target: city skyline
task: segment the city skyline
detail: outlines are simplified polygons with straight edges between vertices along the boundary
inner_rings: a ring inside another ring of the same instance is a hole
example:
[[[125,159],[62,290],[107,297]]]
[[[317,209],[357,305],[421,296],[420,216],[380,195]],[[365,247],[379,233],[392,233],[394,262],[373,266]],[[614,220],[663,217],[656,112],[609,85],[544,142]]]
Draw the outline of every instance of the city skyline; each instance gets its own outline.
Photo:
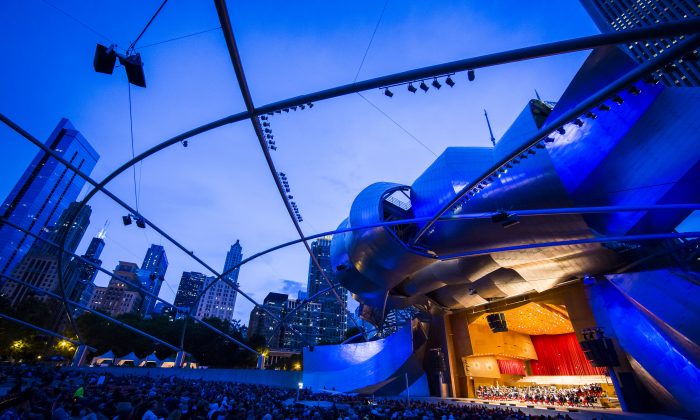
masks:
[[[279,148],[272,156],[287,176],[304,218],[303,229],[308,234],[334,229],[355,195],[373,179],[388,178],[409,184],[448,145],[490,145],[482,108],[487,108],[497,138],[503,133],[537,89],[544,99],[556,100],[588,53],[579,53],[477,71],[474,83],[457,74],[455,87],[412,94],[402,90],[389,100],[379,90],[362,95],[397,122],[401,129],[358,95],[318,104],[313,109],[270,118]],[[237,5],[232,14],[256,104],[344,83],[414,67],[599,32],[577,0],[549,5],[490,5],[486,6],[410,4],[405,6],[389,3],[368,51],[368,45],[382,9],[376,4],[273,7],[264,16],[252,5]],[[139,210],[218,270],[231,243],[239,237],[250,255],[296,237],[247,124],[236,124],[190,140],[188,149],[177,145],[136,166]],[[2,83],[2,104],[12,119],[42,140],[61,116],[67,116],[103,156],[92,175],[99,180],[130,157],[127,84],[122,70],[111,76],[93,73],[91,62],[96,42],[109,42],[49,6],[3,5],[1,14],[14,17],[1,29],[12,41],[8,53],[27,62],[30,69],[8,69],[8,77]],[[151,46],[157,42],[219,26],[211,4],[185,3],[167,6],[140,43],[149,88],[131,88],[136,153],[184,130],[243,109],[221,34],[216,30],[177,41]],[[105,267],[114,267],[119,260],[140,261],[150,244],[163,244],[171,264],[160,296],[172,303],[181,273],[206,270],[150,229],[121,226],[120,218],[127,213],[99,194],[92,202],[93,220],[77,253],[82,254],[105,220],[111,221],[101,258]],[[309,258],[301,245],[271,254],[245,266],[238,283],[260,303],[270,289],[294,295],[304,286]],[[156,8],[156,3],[138,6],[97,4],[79,9],[64,1],[55,5],[125,46]],[[2,132],[14,159],[1,159],[6,175],[0,182],[0,196],[5,196],[37,151],[5,127]],[[47,50],[45,59],[59,63],[57,68],[43,69],[37,59],[25,55],[46,42],[17,23],[29,21],[56,29],[56,42],[70,47]],[[108,188],[135,206],[132,172],[117,178]],[[235,317],[245,322],[252,306],[239,297]],[[95,282],[104,287],[109,278],[101,272]],[[105,19],[105,14],[130,16],[120,21]],[[550,24],[566,18],[568,25]],[[516,85],[502,83],[517,78]]]

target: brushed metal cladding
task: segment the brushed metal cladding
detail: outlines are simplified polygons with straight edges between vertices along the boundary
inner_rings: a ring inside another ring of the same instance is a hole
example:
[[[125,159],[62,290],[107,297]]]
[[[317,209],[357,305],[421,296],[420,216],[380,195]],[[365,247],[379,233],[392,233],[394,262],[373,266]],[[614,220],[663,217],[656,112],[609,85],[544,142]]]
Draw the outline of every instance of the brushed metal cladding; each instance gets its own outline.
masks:
[[[411,187],[411,199],[415,217],[430,217],[452,199],[457,192],[474,180],[493,164],[492,147],[448,147],[414,182]]]
[[[376,228],[341,236],[344,245],[335,247],[334,261],[348,261],[353,268],[342,275],[342,283],[364,303],[384,309],[408,305],[418,297],[427,297],[450,309],[482,304],[486,299],[512,296],[532,291],[540,292],[573,278],[614,273],[634,260],[653,254],[656,243],[622,244],[587,244],[545,247],[458,258],[463,253],[518,245],[634,234],[670,232],[691,212],[688,210],[577,214],[520,217],[520,223],[507,227],[488,219],[439,221],[411,248],[410,229],[402,229],[400,238],[389,228]],[[700,177],[700,88],[671,89],[639,82],[602,107],[563,127],[551,127],[550,139],[525,152],[482,184],[479,192],[458,203],[445,216],[483,212],[595,206],[619,206],[700,202],[700,188],[695,188]],[[465,186],[484,175],[485,168],[516,150],[538,130],[629,70],[634,64],[616,48],[602,48],[592,53],[556,105],[534,100],[529,103],[494,148],[449,147],[412,185],[406,218],[433,216]],[[383,221],[383,196],[405,185],[378,182],[365,189],[354,201],[348,222],[351,227]]]
[[[349,233],[351,239],[347,244],[348,259],[357,270],[372,281],[383,285],[385,290],[389,290],[404,280],[407,275],[433,262],[435,260],[410,251],[386,226],[354,231]],[[349,221],[349,227],[362,226],[374,224],[383,221],[383,197],[395,190],[407,187],[403,185],[384,182],[379,182],[371,185],[363,190],[356,198],[351,207]]]

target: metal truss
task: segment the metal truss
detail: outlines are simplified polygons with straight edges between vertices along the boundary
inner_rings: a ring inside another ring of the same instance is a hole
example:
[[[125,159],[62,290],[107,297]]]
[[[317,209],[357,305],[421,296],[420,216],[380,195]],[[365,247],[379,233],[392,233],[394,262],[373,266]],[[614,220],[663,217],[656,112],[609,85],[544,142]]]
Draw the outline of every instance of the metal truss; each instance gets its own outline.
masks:
[[[282,109],[368,90],[448,73],[452,73],[617,44],[700,32],[700,19],[688,19],[683,21],[550,43],[492,54],[411,70],[341,86],[280,101],[255,108],[249,91],[234,38],[225,0],[214,0],[237,78],[246,106],[246,111],[231,115],[195,128],[160,143],[126,162],[99,182],[87,176],[5,116],[0,114],[1,121],[85,180],[93,187],[81,202],[70,223],[72,223],[79,212],[98,192],[102,192],[130,213],[140,218],[149,226],[216,276],[216,280],[207,287],[221,280],[257,307],[266,311],[277,323],[276,329],[288,319],[279,319],[226,278],[227,274],[258,257],[282,248],[303,242],[314,264],[319,269],[329,286],[324,292],[331,291],[339,298],[333,284],[321,268],[306,241],[326,235],[378,227],[420,222],[429,222],[414,240],[418,240],[433,224],[443,221],[491,217],[492,213],[444,218],[444,213],[461,200],[474,185],[467,188],[447,207],[433,217],[389,222],[366,226],[331,231],[309,236],[304,235],[287,201],[278,175],[265,143],[257,116]],[[250,119],[276,184],[300,238],[275,246],[251,256],[224,273],[220,274],[177,241],[115,195],[105,188],[108,183],[135,164],[172,145],[206,132],[245,119]],[[586,109],[604,100],[605,96],[643,76],[671,61],[698,44],[698,37],[694,36],[662,56],[640,67],[584,102],[555,122],[553,126],[562,125],[577,117]],[[61,295],[39,289],[43,292],[61,301],[76,332],[81,337],[68,306],[82,308],[132,331],[153,339],[174,350],[182,350],[184,346],[185,324],[179,349],[133,327],[67,299],[65,292],[63,273],[65,265],[64,253],[83,258],[65,250],[65,234],[59,244],[52,244],[60,249],[58,274]],[[191,310],[186,315],[254,353],[260,354],[194,316]],[[619,211],[641,211],[637,208],[628,210],[617,208],[597,208],[594,212]],[[87,261],[101,271],[130,285],[130,282]],[[138,290],[172,307],[174,307],[138,285]],[[639,236],[607,238],[611,240],[642,240]],[[553,213],[551,208],[539,214],[565,214],[573,209],[557,209],[562,213]],[[695,237],[695,234],[669,234],[663,237]],[[36,287],[8,276],[1,276],[31,288]],[[523,216],[536,215],[528,210],[518,213]],[[590,242],[604,242],[606,238],[591,238]],[[551,242],[539,246],[556,246],[560,244]],[[530,147],[538,142],[543,136],[531,141]],[[662,206],[647,206],[652,210]],[[316,293],[314,299],[324,293]],[[538,244],[522,245],[532,247]],[[196,299],[201,298],[206,289]],[[298,335],[302,334],[292,329]]]

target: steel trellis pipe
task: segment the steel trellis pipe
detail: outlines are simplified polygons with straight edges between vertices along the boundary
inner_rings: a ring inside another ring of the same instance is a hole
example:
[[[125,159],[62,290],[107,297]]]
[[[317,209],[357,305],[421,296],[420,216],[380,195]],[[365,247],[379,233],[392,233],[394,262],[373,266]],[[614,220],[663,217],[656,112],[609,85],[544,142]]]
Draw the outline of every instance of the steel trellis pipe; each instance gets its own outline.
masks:
[[[79,308],[96,315],[138,334],[155,341],[175,351],[179,351],[178,348],[158,338],[153,336],[127,324],[115,319],[110,316],[73,301],[66,299],[65,302],[69,305]],[[53,292],[41,288],[16,278],[0,273],[0,277],[5,278],[6,280],[14,282],[31,289],[55,298],[59,300],[63,300],[61,296]]]
[[[461,189],[459,193],[437,212],[430,221],[423,226],[409,243],[414,246],[432,227],[436,221],[466,196],[468,192],[472,190],[491,176],[498,173],[499,169],[534,146],[555,130],[569,123],[583,114],[588,110],[598,105],[630,84],[683,55],[690,52],[700,44],[700,35],[694,35],[663,54],[635,68],[589,97],[571,110],[566,112],[548,124],[528,139],[524,146],[503,158],[489,169],[484,174]]]
[[[83,343],[70,338],[58,333],[38,326],[28,322],[10,316],[2,313],[0,313],[0,318],[2,318],[10,321],[38,331],[69,342],[77,346],[83,345]],[[88,346],[91,351],[95,351],[96,349],[92,347]]]
[[[275,166],[268,149],[260,122],[255,115],[255,109],[239,54],[225,0],[214,0],[217,12],[230,57],[247,110],[250,115],[250,120],[270,171],[278,191],[292,222],[308,253],[312,262],[332,291],[341,307],[353,321],[358,328],[362,329],[355,321],[351,313],[347,310],[346,305],[335,289],[334,285],[321,266],[311,249],[295,216],[284,189]]]
[[[584,244],[618,242],[629,242],[668,239],[689,238],[696,238],[700,237],[700,232],[687,232],[683,233],[642,234],[638,235],[627,235],[607,237],[599,237],[569,240],[534,243],[492,248],[438,256],[438,260],[448,260],[487,254],[530,249]]]
[[[15,224],[4,218],[0,218],[1,222],[35,238],[57,249],[62,252],[80,260],[85,263],[117,280],[135,288],[141,293],[163,303],[167,306],[174,309],[179,309],[173,304],[168,302],[143,287],[140,283],[134,282],[124,277],[119,276],[107,270],[91,261],[68,250],[53,242]],[[247,349],[259,355],[259,353],[248,346],[216,328],[205,321],[194,316],[190,316],[196,321],[226,338]],[[181,349],[184,349],[184,345],[181,345]]]
[[[298,305],[293,308],[276,324],[270,337],[267,342],[268,347],[270,344],[272,339],[277,331],[281,326],[287,322],[287,320],[303,306],[308,303],[312,302],[318,297],[325,294],[334,289],[334,287],[328,287],[319,291],[310,297],[302,300]]]
[[[82,208],[86,205],[88,200],[98,191],[102,191],[104,193],[114,201],[134,215],[138,215],[143,221],[180,249],[182,250],[214,274],[220,277],[216,271],[175,240],[116,196],[71,164],[20,127],[4,115],[0,113],[0,120],[28,140],[47,153],[82,178],[95,187],[79,204],[78,208],[73,215],[69,224],[73,223],[75,218]],[[249,296],[238,288],[234,283],[223,279],[226,283],[257,307],[261,306]],[[58,274],[59,280],[59,284],[63,285],[63,268],[64,266],[63,253],[59,253],[59,269]],[[77,327],[67,306],[64,302],[68,316],[78,335]],[[65,248],[65,244],[66,234],[61,237],[61,243],[59,248]],[[175,138],[182,138],[181,135]],[[161,144],[155,148],[160,146],[165,147]],[[62,287],[63,295],[65,292]]]

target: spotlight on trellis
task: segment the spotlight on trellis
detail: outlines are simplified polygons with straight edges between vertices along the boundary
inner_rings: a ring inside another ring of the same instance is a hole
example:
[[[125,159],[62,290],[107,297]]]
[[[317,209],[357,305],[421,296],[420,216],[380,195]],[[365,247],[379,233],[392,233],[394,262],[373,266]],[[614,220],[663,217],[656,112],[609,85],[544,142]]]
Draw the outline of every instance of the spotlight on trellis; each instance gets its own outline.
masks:
[[[432,81],[432,86],[439,90],[441,87],[442,86],[437,79],[438,78],[434,78],[433,83]]]
[[[560,135],[564,135],[566,132],[565,128],[563,126],[558,128],[557,127],[557,131]]]
[[[468,70],[467,75],[467,77],[470,82],[475,80],[475,74],[474,70]]]
[[[644,82],[651,85],[655,85],[659,83],[660,81],[660,80],[652,75],[649,75],[648,77],[644,79]]]
[[[579,127],[582,127],[584,124],[582,120],[580,119],[576,119],[572,122]]]
[[[420,85],[419,86],[426,94],[429,89],[428,85],[426,85],[424,81],[421,81]]]
[[[124,226],[127,226],[132,224],[132,220],[131,215],[125,215],[127,216],[122,216],[122,219]]]
[[[394,96],[393,92],[391,92],[389,88],[385,88],[384,93],[384,95],[390,98]]]
[[[448,76],[445,81],[445,83],[450,87],[452,87],[456,84],[450,76]]]
[[[621,96],[617,95],[611,100],[614,102],[619,105],[622,105],[624,103],[624,99]]]
[[[146,228],[145,220],[141,217],[139,217],[135,219],[135,224],[136,222],[137,227],[144,229]]]
[[[597,118],[597,115],[594,113],[590,111],[585,114],[585,117],[593,120]]]
[[[640,89],[636,86],[633,85],[629,87],[628,92],[629,92],[634,95],[638,95],[641,93],[641,89]]]
[[[187,148],[188,146],[188,140],[186,140],[182,141],[182,143],[183,147]]]
[[[601,111],[609,111],[611,108],[607,104],[603,103],[599,105],[598,108]]]
[[[418,90],[417,89],[412,83],[409,83],[407,88],[409,92],[414,93]]]
[[[263,122],[262,125],[264,127],[270,127],[270,123],[268,122]]]
[[[554,138],[548,136],[544,138],[544,140],[546,143],[550,143],[554,142]],[[519,163],[517,162],[516,162],[514,163]]]

